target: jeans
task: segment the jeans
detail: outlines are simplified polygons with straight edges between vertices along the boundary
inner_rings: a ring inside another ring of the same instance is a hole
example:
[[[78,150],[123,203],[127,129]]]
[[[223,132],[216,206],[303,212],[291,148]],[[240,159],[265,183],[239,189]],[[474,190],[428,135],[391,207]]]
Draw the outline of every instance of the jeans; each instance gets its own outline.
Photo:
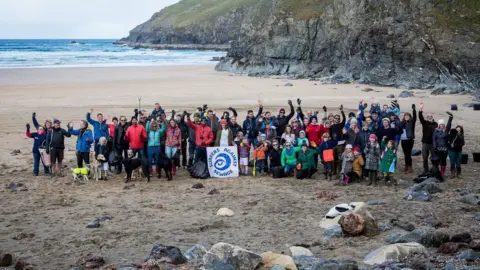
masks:
[[[405,166],[410,167],[412,167],[412,155],[411,155],[414,143],[414,140],[412,139],[408,139],[410,140],[402,140],[401,143],[405,159]]]
[[[128,158],[128,146],[126,145],[115,145],[114,148],[117,156],[123,156],[125,159]],[[120,164],[116,164],[117,172],[118,173],[120,174],[122,171],[122,163],[118,163]]]
[[[328,176],[332,176],[333,167],[334,163],[333,161],[329,162],[324,162],[324,173],[327,177],[328,174]]]
[[[460,168],[461,168],[462,158],[463,153],[461,152],[449,151],[449,155],[450,161],[451,169]]]
[[[206,147],[199,147],[197,146],[195,150],[195,163],[199,161],[200,159],[205,162],[206,162]]]
[[[85,162],[86,165],[89,165],[90,163],[90,152],[76,152],[77,162],[77,167],[79,168],[83,168],[83,163]]]
[[[284,171],[287,176],[291,171],[293,171],[295,169],[296,165],[297,164],[286,164],[284,168]]]
[[[34,151],[33,154],[33,159],[34,163],[33,170],[34,175],[38,175],[39,173],[39,166],[41,158],[41,156],[40,152],[36,151]],[[49,167],[44,165],[44,174],[47,175],[51,172],[49,172]],[[43,160],[42,163],[43,165]]]
[[[429,156],[433,156],[433,145],[431,144],[422,143],[422,150],[423,164],[424,172],[428,172],[429,168],[428,161],[429,163]]]
[[[145,161],[145,156],[144,149],[142,148],[138,149],[132,149],[131,148],[132,152],[134,158],[138,153],[138,157],[142,162],[143,164]]]
[[[151,169],[153,164],[158,164],[160,156],[160,146],[149,146],[148,149],[147,153],[148,155],[148,168]]]
[[[166,154],[167,158],[172,159],[175,155],[177,151],[177,147],[173,147],[167,146],[165,148],[165,156]]]
[[[256,162],[256,172],[260,174],[264,173],[265,169],[264,171],[265,163],[265,159],[257,159]]]

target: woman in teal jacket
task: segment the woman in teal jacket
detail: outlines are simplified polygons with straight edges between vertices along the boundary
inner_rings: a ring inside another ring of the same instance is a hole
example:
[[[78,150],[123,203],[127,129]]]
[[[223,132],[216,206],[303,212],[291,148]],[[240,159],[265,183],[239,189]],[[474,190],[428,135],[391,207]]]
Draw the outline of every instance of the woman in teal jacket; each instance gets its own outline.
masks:
[[[72,126],[69,127],[69,132],[73,135],[77,136],[78,138],[76,142],[76,150],[77,164],[78,168],[83,168],[84,161],[86,166],[90,165],[90,156],[91,144],[94,142],[93,133],[89,128],[88,121],[82,120],[80,125],[80,129],[74,130]]]
[[[292,142],[285,142],[285,147],[282,152],[281,158],[281,162],[282,166],[284,169],[285,175],[289,175],[295,168],[297,164],[297,160],[296,153],[297,152],[301,150],[301,147],[296,147],[294,148],[291,143]]]
[[[162,122],[160,129],[157,121],[153,120],[152,122],[147,122],[146,127],[148,142],[147,154],[148,158],[148,167],[150,175],[153,171],[153,164],[158,164],[160,158],[161,146],[161,137],[165,130],[165,126]],[[156,172],[158,173],[160,168],[156,165]]]

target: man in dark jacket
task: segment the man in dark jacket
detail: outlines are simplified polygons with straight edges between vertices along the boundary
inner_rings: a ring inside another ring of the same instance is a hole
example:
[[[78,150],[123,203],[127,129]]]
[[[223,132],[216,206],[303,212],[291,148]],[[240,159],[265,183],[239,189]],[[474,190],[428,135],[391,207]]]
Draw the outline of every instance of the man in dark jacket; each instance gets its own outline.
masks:
[[[52,176],[56,175],[62,177],[62,167],[63,169],[62,163],[64,156],[64,151],[65,147],[64,138],[72,135],[67,131],[60,127],[61,122],[58,120],[54,120],[54,125],[52,129],[48,131],[46,141],[46,153],[50,154],[51,160],[52,172]],[[68,129],[69,125],[68,123],[67,127]]]
[[[249,144],[249,145],[253,145],[256,146],[257,144],[257,139],[258,133],[256,129],[257,119],[262,113],[263,111],[263,107],[260,103],[259,105],[259,109],[257,114],[255,117],[252,110],[249,110],[246,118],[244,122],[243,123],[243,131],[244,135],[248,138]]]
[[[155,118],[159,116],[163,113],[164,113],[164,111],[162,107],[161,107],[159,103],[155,103],[155,107],[152,112],[151,115],[154,119]]]
[[[279,114],[276,119],[277,123],[277,129],[276,127],[277,137],[281,137],[284,132],[286,127],[291,119],[294,115],[294,108],[291,100],[288,100],[288,104],[290,107],[290,111],[289,115],[285,116],[285,109],[283,108],[280,109]]]
[[[231,130],[232,132],[233,138],[234,140],[237,136],[237,133],[240,131],[242,131],[242,127],[237,123],[237,117],[235,116],[231,116],[228,123],[228,126]]]
[[[194,129],[189,127],[188,142],[189,147],[188,150],[189,157],[188,160],[188,167],[191,167],[193,164],[195,151],[196,151],[196,141],[195,131]],[[200,118],[200,113],[196,112],[193,116],[193,123],[199,126],[201,117]],[[187,116],[184,111],[184,119],[186,115]]]
[[[117,156],[122,156],[122,154],[124,159],[128,158],[128,152],[129,146],[128,141],[125,140],[125,135],[129,125],[127,124],[127,120],[125,116],[121,116],[120,118],[120,122],[115,128],[113,140],[113,148]],[[116,172],[117,174],[121,174],[122,170],[122,164],[120,161],[116,166],[117,170]]]
[[[428,172],[429,168],[428,164],[429,156],[434,156],[433,149],[433,133],[439,125],[435,122],[432,114],[427,114],[427,119],[424,118],[423,113],[423,109],[424,105],[422,101],[420,104],[419,119],[422,125],[422,133],[423,131],[422,140],[422,148],[423,164],[424,172]]]

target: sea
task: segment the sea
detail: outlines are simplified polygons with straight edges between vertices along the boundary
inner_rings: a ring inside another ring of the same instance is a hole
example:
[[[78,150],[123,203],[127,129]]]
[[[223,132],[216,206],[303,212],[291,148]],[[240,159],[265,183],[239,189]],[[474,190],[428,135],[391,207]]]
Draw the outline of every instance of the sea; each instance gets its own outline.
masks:
[[[134,49],[129,47],[112,44],[116,40],[106,39],[75,39],[77,40],[65,39],[0,39],[0,68],[44,68],[67,67],[102,67],[125,66],[157,66],[180,65],[204,65],[213,63],[210,60],[214,57],[220,57],[225,56],[226,52],[208,51],[182,50],[168,50]]]

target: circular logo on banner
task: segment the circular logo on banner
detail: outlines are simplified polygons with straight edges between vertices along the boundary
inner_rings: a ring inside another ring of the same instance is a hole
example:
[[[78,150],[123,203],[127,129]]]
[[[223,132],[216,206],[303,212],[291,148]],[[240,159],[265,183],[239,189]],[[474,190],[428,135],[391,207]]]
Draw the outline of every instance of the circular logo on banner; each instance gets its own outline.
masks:
[[[235,148],[230,149],[226,147],[219,147],[212,150],[208,155],[208,166],[213,177],[227,177],[232,176],[238,171],[237,167],[238,159],[237,154]]]

